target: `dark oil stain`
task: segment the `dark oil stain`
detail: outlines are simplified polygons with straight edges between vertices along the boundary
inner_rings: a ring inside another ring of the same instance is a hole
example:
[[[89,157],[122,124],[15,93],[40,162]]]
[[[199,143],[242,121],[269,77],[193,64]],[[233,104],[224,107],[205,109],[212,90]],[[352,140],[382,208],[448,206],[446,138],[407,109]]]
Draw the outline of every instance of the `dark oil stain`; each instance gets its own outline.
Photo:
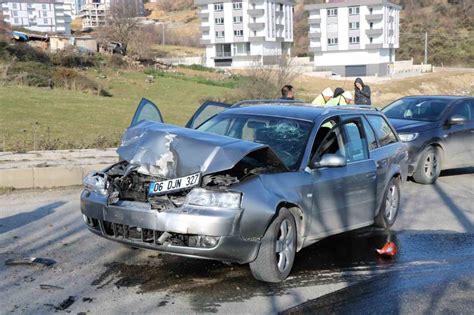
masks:
[[[472,237],[468,240],[461,240],[459,234],[412,232],[394,233],[369,229],[364,229],[327,238],[302,250],[297,254],[292,272],[287,280],[278,284],[261,283],[253,278],[247,265],[230,265],[215,261],[192,259],[169,255],[164,255],[145,261],[141,264],[130,265],[125,262],[116,262],[106,265],[106,270],[93,281],[92,285],[100,288],[111,282],[117,287],[138,287],[137,293],[156,292],[166,292],[165,301],[182,294],[189,294],[193,310],[199,312],[215,312],[222,303],[243,301],[256,296],[280,296],[286,294],[289,289],[342,282],[355,282],[370,279],[374,271],[387,270],[398,264],[419,260],[432,260],[453,248],[453,243],[472,242]],[[399,255],[392,259],[383,259],[376,254],[375,249],[383,246],[388,241],[395,242],[399,248]],[[456,248],[451,253],[456,255]],[[362,270],[366,272],[356,272]]]

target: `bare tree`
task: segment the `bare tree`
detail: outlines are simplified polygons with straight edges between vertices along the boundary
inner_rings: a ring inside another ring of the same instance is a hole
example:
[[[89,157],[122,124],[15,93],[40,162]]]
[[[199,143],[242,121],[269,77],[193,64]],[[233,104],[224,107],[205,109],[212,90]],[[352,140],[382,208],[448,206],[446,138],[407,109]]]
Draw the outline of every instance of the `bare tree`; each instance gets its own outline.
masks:
[[[126,46],[131,39],[139,29],[139,22],[137,19],[137,9],[132,3],[124,0],[115,0],[112,1],[106,25],[99,32],[99,40],[108,42],[112,41],[121,43]]]
[[[280,97],[281,88],[285,85],[292,84],[301,73],[300,69],[294,64],[294,59],[287,56],[281,56],[275,65],[264,65],[257,63],[246,71],[245,75],[247,78],[243,82],[239,90],[239,98],[244,99],[271,99]]]

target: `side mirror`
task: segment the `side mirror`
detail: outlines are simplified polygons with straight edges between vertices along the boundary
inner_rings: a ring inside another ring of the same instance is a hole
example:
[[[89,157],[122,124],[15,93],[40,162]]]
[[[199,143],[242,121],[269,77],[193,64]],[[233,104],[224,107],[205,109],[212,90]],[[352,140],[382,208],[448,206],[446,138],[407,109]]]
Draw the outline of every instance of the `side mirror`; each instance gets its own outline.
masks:
[[[346,158],[340,155],[336,154],[326,154],[318,161],[313,162],[313,167],[316,168],[330,167],[329,168],[343,167],[347,165]]]
[[[449,118],[448,123],[450,125],[461,125],[465,124],[467,120],[466,117],[458,115],[454,115]]]

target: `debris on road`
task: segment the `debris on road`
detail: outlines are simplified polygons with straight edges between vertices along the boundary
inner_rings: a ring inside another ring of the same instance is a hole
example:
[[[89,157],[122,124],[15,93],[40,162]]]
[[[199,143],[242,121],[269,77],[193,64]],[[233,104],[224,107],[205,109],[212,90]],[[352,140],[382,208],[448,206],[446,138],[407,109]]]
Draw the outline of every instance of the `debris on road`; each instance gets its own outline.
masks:
[[[5,261],[5,265],[15,266],[16,265],[31,265],[29,266],[37,265],[41,265],[49,267],[53,265],[57,262],[55,260],[47,258],[33,257],[26,257],[24,258],[15,258],[9,259]]]
[[[394,257],[397,253],[397,247],[395,243],[391,242],[387,242],[381,249],[376,249],[377,252],[380,256],[389,258]]]
[[[92,303],[93,302],[93,298],[87,297],[83,297],[82,300],[82,302],[86,303],[84,302]]]
[[[46,290],[51,290],[49,289],[58,290],[62,290],[65,288],[58,286],[46,284],[40,284],[40,288]]]
[[[65,310],[71,306],[76,300],[77,299],[73,296],[70,296],[62,302],[57,306],[52,304],[45,304],[45,306],[49,306],[54,308],[56,311]]]

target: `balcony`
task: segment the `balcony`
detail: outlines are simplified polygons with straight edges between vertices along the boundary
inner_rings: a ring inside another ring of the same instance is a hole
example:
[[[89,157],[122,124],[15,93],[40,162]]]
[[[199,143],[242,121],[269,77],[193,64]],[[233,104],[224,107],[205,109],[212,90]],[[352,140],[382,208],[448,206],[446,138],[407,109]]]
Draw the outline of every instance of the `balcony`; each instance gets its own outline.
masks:
[[[321,18],[309,18],[308,20],[308,24],[313,25],[322,23],[321,22]]]
[[[370,15],[366,15],[366,20],[370,22],[371,21],[379,21],[383,19],[383,14],[368,14]]]
[[[209,17],[209,12],[200,12],[199,14],[198,12],[198,16],[200,19],[204,19]]]
[[[265,41],[265,36],[250,36],[249,38],[249,42],[254,43],[260,43]]]
[[[321,37],[321,36],[320,32],[311,32],[308,34],[308,38],[311,39],[320,39]]]
[[[383,48],[383,44],[381,43],[374,43],[372,44],[366,44],[366,49],[379,49]]]
[[[210,26],[202,26],[200,27],[202,32],[209,31],[210,31]]]
[[[265,11],[264,9],[248,9],[247,12],[250,16],[254,17],[258,17],[263,15]]]
[[[202,45],[206,45],[211,44],[211,40],[207,39],[201,39],[200,42]]]
[[[366,31],[366,35],[371,36],[378,36],[383,34],[383,29],[369,29],[367,30]]]
[[[261,30],[265,28],[265,23],[249,23],[248,26],[251,30],[255,30],[256,31]]]
[[[282,11],[276,11],[275,14],[276,17],[283,17],[284,16],[284,12]]]
[[[317,47],[309,47],[309,51],[312,52],[321,52],[322,50],[323,49],[319,46]]]
[[[217,51],[216,54],[216,58],[227,58],[232,57],[232,53],[229,51]]]

